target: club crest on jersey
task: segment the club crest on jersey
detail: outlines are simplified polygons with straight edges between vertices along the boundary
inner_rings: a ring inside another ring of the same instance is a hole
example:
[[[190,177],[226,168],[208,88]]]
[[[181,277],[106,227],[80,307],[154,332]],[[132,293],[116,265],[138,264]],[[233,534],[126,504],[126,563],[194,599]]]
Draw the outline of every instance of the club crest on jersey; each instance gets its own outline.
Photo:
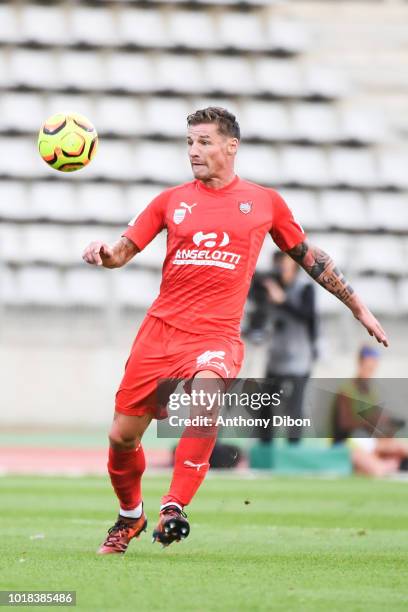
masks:
[[[246,202],[240,202],[239,205],[239,210],[244,214],[248,214],[251,212],[252,208],[252,201],[248,201]]]
[[[193,209],[197,204],[198,203],[194,203],[190,205],[184,202],[180,202],[179,207],[180,208],[175,209],[173,216],[173,220],[175,224],[180,224],[184,219],[186,215],[186,211],[188,210],[188,211],[191,215]]]
[[[186,215],[186,210],[184,209],[175,209],[174,212],[173,216],[173,220],[175,224],[180,224],[184,219]]]

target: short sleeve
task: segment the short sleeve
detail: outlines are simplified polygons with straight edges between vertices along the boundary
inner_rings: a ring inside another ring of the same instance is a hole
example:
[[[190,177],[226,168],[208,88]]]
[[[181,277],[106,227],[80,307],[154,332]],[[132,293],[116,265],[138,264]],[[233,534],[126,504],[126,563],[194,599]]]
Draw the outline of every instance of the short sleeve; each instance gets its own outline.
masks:
[[[289,250],[306,239],[306,234],[300,224],[294,217],[292,212],[282,197],[278,193],[271,190],[271,194],[273,207],[273,215],[272,226],[269,232],[277,246],[283,251]]]
[[[148,206],[136,217],[129,222],[128,228],[122,235],[130,240],[142,251],[165,226],[165,213],[168,200],[168,191],[164,191],[152,200]]]

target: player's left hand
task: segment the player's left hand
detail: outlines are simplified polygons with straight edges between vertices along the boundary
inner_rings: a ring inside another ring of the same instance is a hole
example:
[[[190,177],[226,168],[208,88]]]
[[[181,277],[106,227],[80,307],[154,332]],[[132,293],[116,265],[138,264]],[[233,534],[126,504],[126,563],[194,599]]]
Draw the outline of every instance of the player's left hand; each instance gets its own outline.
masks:
[[[388,340],[385,332],[378,321],[368,308],[363,308],[358,312],[354,314],[355,318],[365,327],[370,335],[371,336],[375,337],[377,341],[387,347],[389,346]]]

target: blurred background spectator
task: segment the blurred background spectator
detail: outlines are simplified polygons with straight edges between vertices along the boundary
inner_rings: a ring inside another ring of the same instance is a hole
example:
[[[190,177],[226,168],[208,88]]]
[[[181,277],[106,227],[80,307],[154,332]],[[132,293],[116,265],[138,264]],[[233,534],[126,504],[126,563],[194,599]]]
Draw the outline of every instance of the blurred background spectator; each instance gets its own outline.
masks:
[[[349,440],[352,447],[352,460],[355,471],[366,475],[383,476],[397,471],[401,469],[408,470],[408,445],[406,441],[393,438],[397,431],[405,425],[404,421],[389,414],[386,408],[381,407],[381,401],[375,386],[374,376],[378,368],[380,354],[377,350],[369,346],[363,346],[358,353],[357,371],[354,378],[350,379],[341,386],[334,400],[333,413],[333,434],[335,443],[339,443]]]
[[[273,256],[272,268],[269,273],[255,275],[250,294],[254,304],[254,308],[250,315],[246,335],[257,342],[264,338],[267,345],[266,368],[263,377],[269,380],[264,385],[264,390],[270,394],[278,393],[282,395],[282,403],[280,407],[285,415],[296,419],[303,416],[303,400],[305,387],[310,376],[313,363],[317,355],[317,333],[318,321],[315,302],[315,290],[313,282],[303,272],[290,256],[282,252],[276,252]],[[273,434],[273,427],[260,429],[259,436],[261,441],[266,443],[271,441]],[[301,430],[293,430],[288,438],[289,442],[296,442],[300,440]],[[272,416],[270,407],[262,406],[259,417],[268,419]]]

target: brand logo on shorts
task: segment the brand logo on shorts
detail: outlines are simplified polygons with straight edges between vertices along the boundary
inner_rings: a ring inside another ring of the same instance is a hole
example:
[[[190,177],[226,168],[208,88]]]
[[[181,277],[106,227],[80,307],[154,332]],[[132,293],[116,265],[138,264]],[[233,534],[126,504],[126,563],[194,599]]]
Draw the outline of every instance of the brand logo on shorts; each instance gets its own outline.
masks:
[[[252,201],[247,201],[245,202],[240,202],[239,205],[239,210],[244,214],[248,214],[251,212],[252,208]]]
[[[228,378],[230,373],[223,361],[225,357],[225,351],[213,351],[207,350],[196,359],[198,368],[206,365],[214,367],[220,370],[225,372]],[[218,361],[214,360],[220,360]]]

